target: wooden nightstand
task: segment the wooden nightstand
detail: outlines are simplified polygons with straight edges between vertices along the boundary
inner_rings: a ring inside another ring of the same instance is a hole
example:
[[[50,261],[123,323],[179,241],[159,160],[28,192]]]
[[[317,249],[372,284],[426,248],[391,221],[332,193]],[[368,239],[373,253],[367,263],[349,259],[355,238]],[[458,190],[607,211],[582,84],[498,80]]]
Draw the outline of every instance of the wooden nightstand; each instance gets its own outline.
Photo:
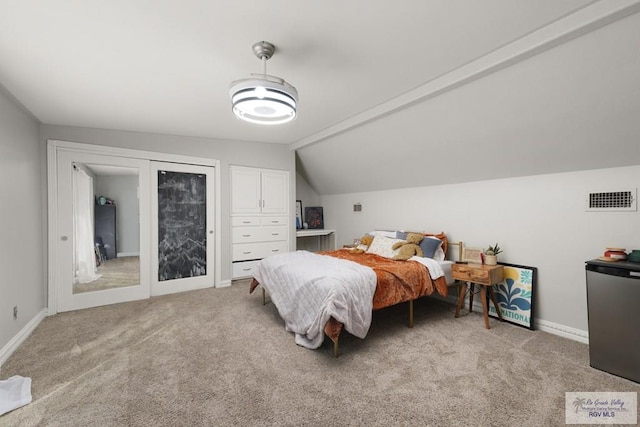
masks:
[[[498,304],[493,290],[492,285],[500,282],[504,279],[504,271],[502,265],[491,266],[476,264],[461,264],[457,263],[452,265],[452,277],[456,280],[469,283],[470,300],[469,305],[469,311],[472,311],[473,296],[475,289],[475,284],[481,285],[480,291],[486,329],[490,329],[489,323],[487,298],[486,294],[487,290],[497,312],[499,319],[503,320],[500,308]],[[464,303],[464,299],[467,291],[467,286],[463,283],[460,290],[455,316],[457,318]]]

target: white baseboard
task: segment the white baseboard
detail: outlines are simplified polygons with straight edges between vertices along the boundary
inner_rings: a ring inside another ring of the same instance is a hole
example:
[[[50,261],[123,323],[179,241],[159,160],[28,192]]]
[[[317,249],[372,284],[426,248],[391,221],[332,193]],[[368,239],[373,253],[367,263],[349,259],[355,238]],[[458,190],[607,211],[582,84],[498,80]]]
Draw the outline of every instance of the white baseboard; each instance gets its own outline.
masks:
[[[534,319],[534,329],[549,333],[576,341],[586,344],[589,344],[588,331],[581,330],[541,319]],[[451,304],[456,305],[457,303],[457,296],[451,295],[451,293],[445,298],[433,294],[432,297]],[[482,305],[475,300],[473,306],[473,311],[482,313]],[[468,307],[468,298],[465,301],[465,307]]]
[[[231,286],[231,280],[223,280],[217,284],[216,287],[217,288],[227,287]]]
[[[141,254],[138,252],[123,252],[121,253],[117,253],[117,258],[124,257],[129,257],[138,256]]]
[[[0,368],[23,342],[26,340],[35,329],[47,315],[47,309],[45,308],[38,313],[0,350]]]
[[[538,330],[556,335],[586,344],[589,344],[588,331],[586,331],[551,322],[539,319],[533,323]]]

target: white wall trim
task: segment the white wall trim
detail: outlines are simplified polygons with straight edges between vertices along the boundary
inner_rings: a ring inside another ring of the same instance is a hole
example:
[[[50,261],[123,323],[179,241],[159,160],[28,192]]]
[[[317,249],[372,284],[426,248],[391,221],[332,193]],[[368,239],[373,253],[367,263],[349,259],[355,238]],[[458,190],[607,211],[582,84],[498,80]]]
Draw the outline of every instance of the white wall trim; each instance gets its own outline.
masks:
[[[47,157],[46,161],[47,167],[47,218],[48,224],[47,229],[48,233],[47,240],[47,258],[48,262],[47,275],[47,283],[48,307],[49,313],[53,314],[57,313],[58,289],[56,282],[57,267],[58,263],[57,258],[57,240],[59,233],[57,227],[58,194],[57,193],[57,143],[48,140],[47,149]]]
[[[227,279],[227,280],[216,282],[219,284],[215,286],[217,287],[216,288],[228,287],[231,286],[232,282],[231,280]]]
[[[640,0],[618,0],[613,2],[600,0],[553,22],[479,58],[432,80],[415,89],[356,115],[335,125],[292,143],[290,149],[295,150],[331,137],[429,99],[479,79],[494,72],[518,63],[604,26],[640,11]]]
[[[39,312],[16,334],[0,351],[0,368],[19,347],[31,334],[47,315],[47,309],[45,308]]]
[[[566,338],[586,344],[589,344],[588,331],[581,330],[556,323],[540,319],[534,319],[534,330],[537,330]],[[454,286],[450,286],[450,293],[446,298],[436,295],[432,295],[431,297],[453,305],[457,305],[457,292],[451,292]],[[476,300],[473,305],[473,311],[482,314],[482,305]],[[466,297],[463,309],[468,309],[468,300]],[[480,298],[478,294],[477,299]]]
[[[540,319],[536,319],[534,323],[536,329],[545,332],[560,336],[566,338],[586,344],[589,344],[588,331],[586,331],[551,322]]]
[[[533,324],[535,330],[549,333],[583,343],[588,344],[588,332],[578,329],[545,320],[534,318]],[[473,311],[482,314],[483,310],[481,302],[479,303],[476,301],[481,298],[477,294],[477,298],[473,305]],[[468,307],[468,299],[465,299],[466,306]],[[456,302],[457,304],[457,297]]]
[[[117,147],[57,140],[48,140],[49,144],[57,148],[64,148],[72,150],[77,150],[95,154],[109,155],[119,157],[126,157],[147,160],[160,161],[174,163],[179,163],[220,167],[220,161],[215,159],[204,158],[174,154],[147,151]]]
[[[117,256],[118,258],[123,257],[131,257],[140,256],[140,253],[138,252],[123,252],[121,253],[117,253]]]

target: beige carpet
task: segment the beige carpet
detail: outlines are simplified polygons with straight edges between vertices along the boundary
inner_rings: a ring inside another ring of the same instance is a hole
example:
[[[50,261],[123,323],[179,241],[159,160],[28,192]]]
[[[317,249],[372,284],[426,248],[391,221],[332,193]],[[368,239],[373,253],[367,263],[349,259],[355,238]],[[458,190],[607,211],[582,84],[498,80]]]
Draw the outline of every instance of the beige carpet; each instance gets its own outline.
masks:
[[[405,327],[406,305],[376,312],[368,338],[362,340],[346,335],[341,345],[342,355],[334,360],[328,343],[317,351],[297,347],[272,304],[262,307],[260,294],[249,295],[246,281],[227,288],[196,291],[47,317],[2,368],[2,379],[17,374],[32,377],[34,402],[0,418],[0,425],[21,426],[118,426],[336,425],[505,426],[564,426],[565,391],[640,391],[640,385],[590,368],[586,345],[537,331],[530,331],[492,319],[492,330],[485,330],[481,314],[473,313],[454,320],[451,305],[428,298],[417,301],[414,329]]]

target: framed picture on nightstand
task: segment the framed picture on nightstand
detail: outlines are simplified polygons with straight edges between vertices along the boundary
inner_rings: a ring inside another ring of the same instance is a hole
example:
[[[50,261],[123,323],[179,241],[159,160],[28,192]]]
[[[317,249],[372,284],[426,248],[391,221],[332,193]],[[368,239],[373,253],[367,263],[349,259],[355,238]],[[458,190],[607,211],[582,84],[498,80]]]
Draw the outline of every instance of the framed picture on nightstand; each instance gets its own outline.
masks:
[[[483,264],[482,253],[483,253],[482,248],[463,247],[462,255],[462,262],[477,264]]]
[[[301,200],[296,200],[296,229],[302,229],[303,227],[302,207],[302,203]]]

